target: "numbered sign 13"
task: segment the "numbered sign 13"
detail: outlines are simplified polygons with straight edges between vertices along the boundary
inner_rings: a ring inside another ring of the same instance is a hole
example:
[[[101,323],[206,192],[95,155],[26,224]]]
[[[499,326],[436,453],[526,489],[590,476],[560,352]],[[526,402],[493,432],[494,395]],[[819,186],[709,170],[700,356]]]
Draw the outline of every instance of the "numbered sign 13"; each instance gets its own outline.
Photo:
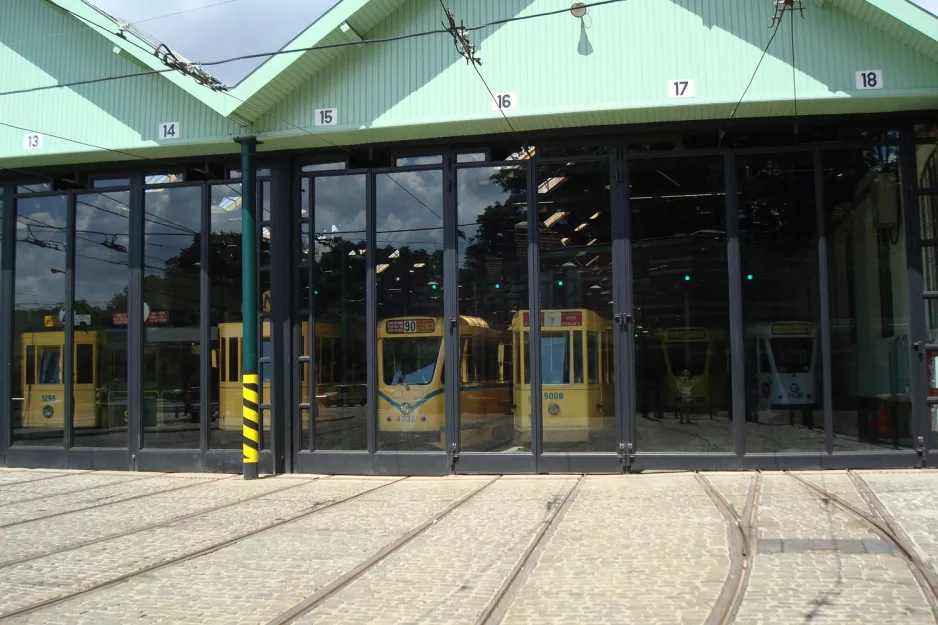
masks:
[[[23,143],[24,150],[33,150],[42,149],[43,145],[43,135],[40,133],[27,133],[24,137],[24,145]]]
[[[856,89],[858,90],[883,89],[883,70],[864,70],[856,72]]]
[[[676,79],[668,81],[668,90],[669,98],[673,99],[694,98],[695,96],[695,83],[693,79]]]
[[[503,93],[495,93],[492,102],[492,110],[495,111],[515,110],[517,103],[516,92],[505,92]]]
[[[158,135],[160,140],[171,140],[180,138],[180,130],[181,124],[178,122],[171,122],[161,123],[159,126]]]
[[[316,109],[315,111],[314,122],[315,126],[334,126],[338,124],[338,112],[336,108],[327,108],[325,109]]]

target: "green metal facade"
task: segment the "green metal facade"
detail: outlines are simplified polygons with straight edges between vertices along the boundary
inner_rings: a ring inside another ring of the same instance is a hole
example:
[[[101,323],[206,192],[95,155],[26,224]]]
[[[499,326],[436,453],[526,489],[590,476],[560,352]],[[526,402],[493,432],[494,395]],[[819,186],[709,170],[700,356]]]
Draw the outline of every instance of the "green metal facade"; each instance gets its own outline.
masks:
[[[256,133],[265,150],[507,132],[508,128],[478,76],[458,54],[446,33],[391,42],[273,57],[227,94],[214,92],[179,74],[163,74],[13,95],[0,95],[0,121],[20,128],[0,127],[0,167],[130,159],[92,146],[129,151],[146,158],[237,152],[232,137]],[[727,119],[747,84],[773,32],[769,27],[774,6],[769,1],[693,0],[633,0],[592,8],[583,21],[567,13],[487,27],[470,33],[483,61],[481,72],[494,92],[515,92],[517,108],[507,113],[518,131],[619,124]],[[793,115],[795,88],[800,115],[864,113],[938,109],[938,19],[903,0],[829,0],[805,5],[805,18],[784,19],[736,116],[773,117]],[[61,10],[88,11],[77,0],[6,0],[0,31],[0,93],[160,68],[156,59],[106,31],[115,25],[85,12],[103,27],[97,30]],[[284,49],[383,38],[439,29],[442,15],[438,0],[343,0]],[[569,7],[567,0],[450,0],[455,16],[470,26]],[[859,70],[882,70],[884,89],[857,92],[855,80]],[[668,98],[670,80],[694,79],[697,93],[693,99]],[[339,126],[315,127],[315,109],[338,108]],[[157,139],[159,123],[181,122],[181,138],[162,142]],[[45,138],[42,150],[25,151],[22,128],[42,132]],[[792,76],[792,25],[796,70]],[[56,139],[52,134],[88,144]]]

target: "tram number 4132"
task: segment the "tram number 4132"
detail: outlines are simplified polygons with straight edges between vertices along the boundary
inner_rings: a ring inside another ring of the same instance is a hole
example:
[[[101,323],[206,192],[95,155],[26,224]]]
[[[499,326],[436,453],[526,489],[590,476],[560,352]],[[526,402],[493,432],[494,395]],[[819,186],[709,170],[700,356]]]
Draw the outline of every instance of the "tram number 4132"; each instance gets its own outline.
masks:
[[[544,400],[561,400],[564,398],[564,394],[561,392],[544,392]]]

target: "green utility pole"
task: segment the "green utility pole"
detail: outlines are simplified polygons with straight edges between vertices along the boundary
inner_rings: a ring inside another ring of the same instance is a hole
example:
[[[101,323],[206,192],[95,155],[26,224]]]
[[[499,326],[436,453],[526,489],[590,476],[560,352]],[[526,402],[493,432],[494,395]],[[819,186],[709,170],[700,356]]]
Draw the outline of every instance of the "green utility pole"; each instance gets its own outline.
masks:
[[[243,447],[243,479],[248,480],[257,479],[261,430],[259,416],[258,339],[258,301],[259,297],[257,281],[258,264],[257,257],[256,184],[256,170],[255,161],[257,141],[255,137],[243,137],[234,139],[242,148],[241,182],[242,200],[242,343]]]

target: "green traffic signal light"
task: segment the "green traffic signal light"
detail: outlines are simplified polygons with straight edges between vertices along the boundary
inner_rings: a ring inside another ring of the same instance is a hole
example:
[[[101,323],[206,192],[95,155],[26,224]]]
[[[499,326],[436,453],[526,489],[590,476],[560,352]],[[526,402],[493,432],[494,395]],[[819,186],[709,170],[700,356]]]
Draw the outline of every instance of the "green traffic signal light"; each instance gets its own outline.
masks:
[[[753,280],[753,276],[752,274],[748,274],[747,276],[747,280]]]
[[[557,282],[558,286],[563,286],[564,284],[563,280],[558,280]]]
[[[495,283],[494,288],[496,289],[500,289],[500,285],[499,283]]]
[[[689,275],[685,275],[684,278],[685,281],[689,281],[691,280],[691,276]]]

